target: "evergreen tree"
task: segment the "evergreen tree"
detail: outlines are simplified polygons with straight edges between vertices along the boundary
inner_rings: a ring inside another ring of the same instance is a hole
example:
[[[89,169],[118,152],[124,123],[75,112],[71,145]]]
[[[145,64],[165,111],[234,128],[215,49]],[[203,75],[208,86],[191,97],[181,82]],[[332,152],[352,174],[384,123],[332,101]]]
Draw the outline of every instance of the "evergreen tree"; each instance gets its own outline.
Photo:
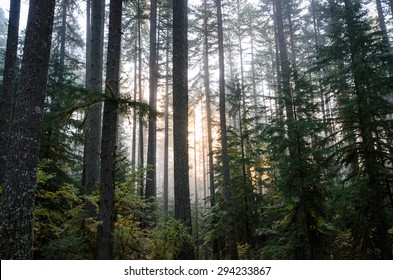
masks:
[[[80,165],[82,144],[81,126],[82,120],[76,104],[81,98],[78,86],[82,82],[79,77],[82,70],[82,65],[81,58],[76,54],[80,53],[83,47],[83,41],[78,31],[79,27],[76,18],[79,7],[71,1],[66,0],[59,3],[55,10],[51,57],[48,75],[48,86],[46,96],[40,150],[40,159],[50,160],[43,168],[44,172],[56,174],[56,183],[52,182],[58,186],[65,182],[74,183],[80,181],[80,170],[77,170],[77,166]],[[53,189],[57,186],[51,186]]]
[[[110,7],[108,45],[106,72],[106,98],[104,102],[103,121],[101,151],[101,167],[100,192],[99,219],[103,223],[98,227],[97,250],[97,259],[113,259],[113,239],[114,225],[116,217],[115,210],[115,169],[118,129],[118,106],[119,92],[121,44],[122,24],[122,0],[110,0]]]
[[[381,32],[373,29],[371,24],[367,19],[365,10],[362,1],[342,0],[344,1],[330,1],[327,7],[329,16],[325,19],[329,27],[327,34],[330,44],[320,48],[319,65],[329,70],[324,78],[324,84],[329,83],[329,88],[338,105],[335,114],[335,123],[343,128],[337,132],[333,155],[341,169],[345,170],[341,177],[343,188],[341,195],[345,200],[350,201],[339,214],[346,222],[352,232],[356,248],[364,248],[365,252],[370,251],[384,259],[392,259],[392,240],[388,230],[391,226],[391,208],[386,207],[391,203],[391,187],[392,173],[389,165],[391,154],[391,122],[392,106],[391,102],[392,86],[390,74],[392,65],[392,56]],[[351,168],[344,168],[350,164]]]
[[[174,181],[175,203],[175,218],[178,219],[191,229],[191,212],[189,186],[189,171],[188,148],[188,41],[187,36],[188,32],[187,11],[188,4],[187,0],[174,0],[173,3],[173,86],[173,125],[174,129],[173,133],[174,157]],[[193,247],[189,244],[183,244],[183,248],[178,257],[180,259],[194,259]]]
[[[231,259],[238,259],[237,243],[235,227],[235,221],[233,200],[231,186],[231,181],[230,176],[228,147],[226,121],[226,108],[225,104],[226,100],[225,95],[225,79],[224,56],[223,29],[222,7],[221,1],[217,0],[216,3],[217,12],[218,34],[219,62],[220,77],[219,78],[220,114],[221,147],[222,160],[223,188],[226,205],[227,235],[227,240]]]
[[[20,85],[16,95],[13,127],[10,136],[10,142],[9,153],[7,157],[7,170],[5,175],[4,194],[0,215],[1,219],[0,230],[2,238],[0,242],[1,259],[30,259],[32,255],[34,210],[36,183],[36,175],[38,163],[38,157],[45,93],[51,43],[51,39],[55,5],[55,1],[30,0],[29,13],[24,48],[24,54],[22,64]]]
[[[150,70],[149,77],[149,104],[152,109],[155,110],[157,109],[157,79],[158,74],[157,63],[158,65],[157,57],[158,53],[157,40],[157,2],[154,0],[152,0],[150,8],[150,50],[149,66]],[[146,188],[146,200],[154,200],[156,196],[156,165],[157,127],[157,121],[152,115],[149,119],[149,129],[147,161],[148,169],[147,173]]]
[[[9,139],[8,137],[11,125],[14,94],[14,90],[16,74],[17,55],[19,26],[20,8],[20,0],[15,1],[10,1],[10,8],[8,25],[7,40],[4,63],[4,70],[2,88],[2,92],[0,95],[0,164],[0,185],[2,185],[4,180],[6,161],[6,155],[8,151]]]
[[[86,138],[84,148],[83,178],[82,182],[84,186],[86,195],[92,194],[96,187],[96,183],[99,182],[100,166],[100,157],[99,159],[100,150],[102,107],[101,101],[90,106],[87,113],[87,123]],[[90,79],[88,87],[96,91],[99,96],[102,92],[103,45],[103,34],[104,6],[105,0],[92,0],[91,5],[92,12],[91,21],[91,41],[90,60],[91,64],[86,66],[89,67]],[[87,215],[91,216],[94,214],[90,206],[87,210]]]

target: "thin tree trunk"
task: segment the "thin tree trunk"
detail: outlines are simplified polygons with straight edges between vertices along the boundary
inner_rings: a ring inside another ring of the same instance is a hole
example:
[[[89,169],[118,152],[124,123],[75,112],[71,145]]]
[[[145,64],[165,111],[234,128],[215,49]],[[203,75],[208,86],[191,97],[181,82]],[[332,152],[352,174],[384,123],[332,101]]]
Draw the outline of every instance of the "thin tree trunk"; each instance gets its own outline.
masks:
[[[249,211],[249,192],[247,184],[247,170],[245,162],[245,151],[243,135],[243,122],[246,117],[246,98],[244,90],[244,72],[243,57],[242,36],[242,32],[238,30],[239,51],[240,61],[240,75],[241,79],[240,81],[240,85],[235,85],[240,87],[235,90],[238,90],[241,97],[241,106],[239,106],[239,125],[240,149],[241,153],[243,185],[244,191],[245,217],[244,215],[245,221],[245,226],[246,240],[248,241],[250,238]],[[238,24],[240,30],[241,25],[240,18],[240,5],[238,0],[237,4],[238,18]]]
[[[135,173],[136,169],[136,142],[137,120],[137,110],[135,109],[133,110],[132,129],[132,134],[131,155],[131,169],[133,174]],[[138,39],[136,39],[134,48],[135,52],[134,61],[134,90],[133,99],[137,101],[138,81],[137,83],[138,76],[138,72],[137,68],[138,64]],[[138,33],[138,26],[136,23],[136,33]],[[137,15],[139,18],[139,13]],[[139,193],[138,190],[137,193]]]
[[[32,255],[34,211],[36,186],[36,180],[41,132],[47,76],[49,61],[54,14],[55,0],[31,0],[29,6],[29,12],[25,38],[20,84],[16,97],[13,127],[10,134],[10,142],[4,184],[3,202],[0,214],[0,259],[30,259]]]
[[[163,188],[164,202],[164,211],[165,219],[169,218],[168,217],[168,212],[169,190],[169,43],[169,37],[167,34],[166,53],[166,67],[165,90],[165,115],[164,150],[164,184]]]
[[[65,55],[66,33],[67,27],[66,29],[67,21],[67,12],[68,4],[69,6],[68,0],[63,0],[62,3],[61,7],[62,11],[62,18],[60,34],[60,51],[59,58],[60,62],[59,62],[58,83],[60,85],[62,85],[64,81],[65,63]]]
[[[251,61],[251,70],[252,74],[251,79],[253,96],[254,106],[254,117],[256,117],[259,115],[258,110],[259,105],[258,102],[257,90],[256,85],[256,76],[255,65],[256,61],[255,60],[254,37],[253,30],[252,21],[250,21],[250,41]],[[256,118],[255,123],[258,124],[258,120]]]
[[[288,126],[287,132],[289,141],[292,145],[289,145],[289,152],[292,157],[296,155],[296,146],[294,145],[296,138],[294,134],[293,126],[295,118],[294,115],[292,95],[290,81],[290,68],[287,51],[284,29],[282,7],[282,0],[275,1],[276,5],[276,15],[277,37],[278,46],[279,54],[281,81],[281,85],[283,104],[285,108],[286,118]]]
[[[91,195],[95,189],[100,177],[100,150],[101,134],[102,102],[98,102],[88,109],[86,138],[85,146],[84,173],[85,177],[84,181],[85,185],[85,194]],[[105,0],[91,0],[92,15],[91,24],[91,36],[90,65],[88,65],[90,74],[90,80],[89,84],[92,89],[98,92],[98,94],[102,92],[102,76],[103,58],[102,56],[103,50],[102,33],[103,35],[102,24],[103,16],[104,12],[102,8],[103,2]],[[93,207],[88,205],[86,210],[88,216],[93,216],[95,215]]]
[[[86,64],[85,83],[86,87],[90,88],[90,83],[91,75],[90,70],[91,70],[90,66],[91,62],[91,16],[91,0],[86,0]]]
[[[142,82],[142,63],[141,32],[142,34],[141,26],[142,16],[140,4],[140,0],[137,1],[138,13],[138,68],[138,87],[139,101],[141,102],[143,101]],[[144,165],[144,130],[142,116],[139,116],[139,131],[138,140],[139,138],[138,145],[138,166],[143,169]],[[144,196],[144,180],[142,176],[139,181],[139,192],[140,196]]]
[[[208,28],[207,5],[206,0],[204,0],[204,54],[203,58],[204,68],[203,66],[204,72],[204,86],[206,102],[205,101],[206,111],[207,128],[208,148],[208,152],[209,174],[209,182],[211,201],[211,206],[215,205],[214,204],[214,199],[213,197],[215,193],[214,180],[214,173],[213,150],[212,123],[211,102],[210,82],[209,59],[209,45],[208,34],[209,36]]]
[[[103,125],[101,149],[101,167],[100,190],[99,221],[102,221],[98,228],[97,249],[97,259],[113,259],[113,237],[114,223],[116,218],[114,206],[115,192],[115,168],[117,139],[118,105],[119,91],[120,69],[122,21],[122,0],[110,0],[109,28],[108,43],[106,74],[106,85],[103,118]]]
[[[275,2],[273,1],[272,6],[273,4],[273,11],[274,15],[273,17],[275,29],[274,27],[274,44],[275,52],[274,50],[275,58],[274,60],[272,57],[272,70],[276,69],[276,83],[277,87],[276,104],[276,114],[279,119],[283,119],[284,118],[284,114],[282,93],[281,70],[281,66],[279,46],[279,38],[277,25],[277,10]],[[274,65],[273,67],[273,62],[275,62]]]
[[[204,38],[203,45],[204,53],[203,58],[204,80],[204,86],[206,102],[205,101],[206,111],[207,130],[208,154],[209,179],[210,201],[210,206],[213,207],[215,203],[214,198],[215,193],[214,174],[213,148],[212,124],[211,99],[210,81],[209,60],[209,41],[208,18],[208,13],[207,2],[208,1],[204,0],[203,4],[204,6],[204,15],[203,20]],[[213,258],[218,259],[219,250],[218,245],[218,240],[215,238],[212,245],[212,250]]]
[[[287,5],[287,10],[286,8],[288,23],[288,27],[290,46],[291,61],[291,65],[292,69],[297,69],[296,54],[296,49],[294,36],[292,20],[292,0],[285,0]]]
[[[203,101],[201,97],[201,117],[202,121],[201,123],[202,129],[201,134],[202,150],[200,154],[200,157],[202,157],[203,183],[203,190],[204,206],[204,210],[206,207],[207,190],[206,173],[206,163],[205,150],[206,152],[205,143],[205,129],[203,119],[204,121],[204,110]]]
[[[194,229],[195,235],[195,253],[196,259],[199,259],[199,224],[198,217],[199,219],[198,196],[198,182],[197,161],[197,146],[196,135],[197,137],[196,130],[196,106],[194,109],[194,137],[193,141],[194,151],[194,194],[195,198],[194,202],[195,212],[195,221],[194,226],[195,224],[195,231]]]
[[[18,38],[20,10],[20,0],[13,1],[10,1],[10,7],[7,37],[7,43],[5,57],[3,77],[3,90],[0,96],[0,185],[3,185],[4,181],[6,161],[6,156],[8,151],[9,141],[9,132],[11,125],[12,115],[14,84],[17,60]]]
[[[393,18],[393,0],[389,0],[390,11]]]
[[[323,87],[321,82],[320,82],[322,79],[322,75],[321,71],[318,71],[318,81],[317,81],[319,93],[320,93],[321,107],[322,113],[323,123],[327,125],[327,114],[330,115],[327,111],[329,107],[327,103],[328,101],[325,96]],[[316,16],[316,5],[315,0],[312,0],[311,5],[311,10],[313,21],[314,41],[315,45],[319,47],[320,41],[319,39],[320,35],[317,19]],[[325,134],[327,134],[327,129],[325,129]]]
[[[156,0],[151,0],[150,3],[150,51],[149,66],[150,70],[149,89],[149,104],[152,110],[156,110],[157,104],[157,34],[157,4]],[[145,196],[146,200],[153,202],[156,196],[156,143],[157,127],[156,118],[151,114],[149,117],[148,146],[147,155],[147,163],[148,169],[146,179],[146,192]]]
[[[218,28],[218,39],[219,61],[219,93],[220,99],[219,103],[220,119],[222,163],[223,173],[225,199],[226,203],[227,231],[228,245],[231,259],[238,259],[237,242],[236,243],[235,221],[233,201],[231,190],[231,183],[229,165],[229,161],[227,137],[226,129],[225,88],[224,55],[223,33],[221,0],[216,0]]]
[[[389,45],[389,41],[387,31],[385,20],[385,18],[382,6],[381,0],[376,0],[376,4],[377,8],[378,18],[379,26],[381,30],[383,37],[383,38],[387,44],[388,45]]]

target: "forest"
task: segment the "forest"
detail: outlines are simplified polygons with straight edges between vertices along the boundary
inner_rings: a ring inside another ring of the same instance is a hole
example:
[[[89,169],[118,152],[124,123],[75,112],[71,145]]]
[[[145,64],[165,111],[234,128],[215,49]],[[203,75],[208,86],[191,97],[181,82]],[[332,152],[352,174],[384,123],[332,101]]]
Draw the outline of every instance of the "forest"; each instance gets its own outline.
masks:
[[[296,260],[393,259],[393,0],[31,0],[27,1],[11,0],[0,12],[0,259],[123,260],[207,260],[244,259]],[[27,26],[22,25],[22,9],[28,5]]]

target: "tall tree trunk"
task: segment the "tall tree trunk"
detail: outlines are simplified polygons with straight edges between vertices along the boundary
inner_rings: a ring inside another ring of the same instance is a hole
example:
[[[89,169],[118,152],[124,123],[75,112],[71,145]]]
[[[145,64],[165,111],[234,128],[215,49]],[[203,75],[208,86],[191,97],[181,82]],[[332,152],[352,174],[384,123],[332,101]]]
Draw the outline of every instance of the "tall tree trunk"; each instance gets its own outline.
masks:
[[[170,43],[169,40],[169,36],[167,33],[166,52],[166,67],[165,90],[165,121],[164,144],[164,180],[163,185],[164,207],[164,211],[165,219],[169,218],[168,217],[168,213],[169,191],[169,47]]]
[[[292,95],[291,89],[290,78],[290,66],[288,58],[286,41],[285,38],[283,18],[282,5],[282,0],[275,1],[276,11],[276,17],[277,39],[279,53],[280,69],[281,78],[280,82],[282,94],[283,104],[285,108],[286,118],[288,126],[287,132],[289,141],[292,145],[289,145],[289,152],[292,157],[296,155],[296,146],[292,144],[296,143],[296,137],[294,134],[293,124],[295,119],[294,115]]]
[[[133,125],[132,130],[132,134],[131,155],[131,170],[133,174],[135,173],[136,169],[136,151],[137,119],[137,111],[135,108],[133,111],[133,117],[132,123]],[[135,52],[134,57],[134,88],[133,99],[137,101],[138,81],[137,83],[138,76],[138,72],[137,68],[138,64],[138,40],[136,37],[134,48]],[[136,23],[136,35],[138,32],[138,26]],[[139,17],[139,11],[136,16]],[[138,190],[137,193],[139,193]]]
[[[205,127],[203,122],[204,118],[204,113],[203,98],[201,98],[201,117],[202,121],[201,124],[202,128],[201,137],[202,147],[202,151],[200,155],[202,157],[202,161],[203,187],[203,191],[204,207],[202,208],[206,209],[207,188],[206,173],[206,160],[205,153],[206,149],[205,144]]]
[[[113,259],[113,237],[114,223],[116,218],[114,206],[115,190],[115,171],[117,136],[118,105],[119,91],[120,69],[121,42],[122,26],[122,0],[110,0],[109,28],[106,73],[106,88],[105,92],[106,98],[104,102],[103,123],[101,150],[101,169],[100,190],[99,221],[102,221],[98,228],[97,249],[97,259]]]
[[[86,0],[86,66],[85,81],[85,85],[88,89],[90,86],[91,72],[90,74],[91,68],[90,66],[91,62],[91,13],[91,0]]]
[[[204,52],[203,56],[204,84],[206,113],[207,131],[208,153],[209,180],[210,198],[210,206],[213,207],[215,203],[214,198],[215,191],[214,176],[213,146],[212,126],[211,97],[210,82],[209,59],[209,40],[208,19],[208,15],[207,0],[204,0],[203,5],[204,5],[203,30],[204,28],[203,39],[203,48]],[[212,253],[214,259],[218,259],[219,251],[218,240],[215,238],[212,245]]]
[[[67,27],[66,29],[67,23],[67,11],[69,3],[68,0],[63,0],[61,6],[62,19],[60,33],[60,45],[59,62],[58,83],[60,85],[62,85],[64,81],[65,63],[65,56],[66,56],[65,52],[66,46],[65,48],[66,42],[66,33]]]
[[[189,179],[188,137],[188,37],[188,13],[187,9],[188,5],[187,0],[174,0],[173,3],[173,128],[174,162],[174,176],[175,210],[175,218],[180,220],[189,228],[191,234],[191,211],[190,202]],[[182,250],[177,257],[180,259],[194,259],[193,247],[188,244],[183,244]]]
[[[389,0],[389,3],[390,11],[393,18],[393,0]]]
[[[199,246],[200,242],[199,238],[199,224],[198,217],[199,219],[198,196],[198,185],[197,156],[197,146],[196,135],[197,137],[196,128],[196,106],[194,109],[194,137],[193,142],[194,154],[194,198],[195,198],[194,202],[195,216],[194,228],[195,236],[194,234],[195,242],[195,253],[196,259],[199,259]]]
[[[381,0],[376,0],[376,5],[377,9],[379,26],[386,44],[389,45],[389,41],[387,31],[385,20],[385,18],[382,6]]]
[[[142,83],[142,50],[141,45],[142,25],[141,27],[142,21],[142,12],[140,4],[140,0],[137,1],[138,15],[138,35],[137,33],[138,41],[138,92],[139,96],[138,97],[140,102],[144,101],[143,100]],[[139,122],[138,145],[138,166],[143,169],[144,166],[144,129],[142,117],[141,115],[139,118]],[[142,176],[139,181],[139,192],[140,196],[144,196],[144,180]]]
[[[55,0],[30,0],[29,11],[25,39],[20,84],[16,97],[13,127],[10,134],[10,142],[4,184],[3,202],[0,214],[0,259],[30,259],[32,255],[34,211],[36,184],[36,179],[40,141],[49,58],[51,46],[51,39],[54,15]]]
[[[156,0],[151,0],[150,3],[150,51],[149,66],[150,70],[149,89],[149,104],[152,110],[156,110],[157,104],[157,34],[157,4]],[[156,118],[151,114],[149,117],[148,146],[147,157],[147,163],[148,169],[146,178],[146,200],[154,201],[156,194],[156,129],[157,125],[156,122]]]
[[[212,125],[211,101],[210,82],[209,59],[209,42],[208,38],[209,34],[208,25],[207,6],[207,2],[208,1],[204,0],[204,35],[203,33],[204,39],[203,43],[204,47],[203,63],[204,75],[204,86],[206,102],[205,104],[206,108],[207,131],[208,145],[208,151],[209,173],[209,182],[211,201],[211,206],[215,205],[213,197],[215,193],[214,178],[213,148]]]
[[[258,112],[258,108],[260,105],[258,103],[258,98],[256,84],[256,79],[255,62],[256,64],[255,55],[254,39],[254,35],[252,21],[251,19],[249,29],[250,42],[251,62],[251,73],[252,71],[251,79],[252,89],[253,95],[252,93],[254,104],[254,117],[256,117],[260,114]],[[258,124],[258,120],[256,118],[255,123]],[[263,88],[262,90],[262,95],[263,93]]]
[[[85,87],[90,89],[91,75],[91,35],[91,1],[93,0],[86,0],[86,58],[85,83]],[[86,216],[92,216],[94,212],[93,213],[94,208],[91,203],[87,202],[87,205],[85,211]],[[82,186],[86,186],[85,181],[86,177],[86,173],[85,162],[82,164],[84,164],[82,170],[82,178],[81,182]],[[85,161],[87,151],[84,147],[83,154],[83,158]],[[86,195],[86,187],[84,191]]]
[[[320,82],[322,79],[322,75],[321,71],[318,71],[318,79],[317,81],[318,89],[320,96],[321,103],[321,107],[323,122],[324,124],[328,125],[327,120],[327,114],[330,118],[330,115],[328,111],[329,109],[328,103],[329,101],[325,96],[324,89],[322,83]],[[315,0],[312,0],[311,5],[311,9],[313,24],[314,38],[314,42],[316,46],[319,46],[320,42],[320,34],[316,13],[317,6],[316,5]],[[326,136],[329,128],[327,128],[326,127],[325,132]]]
[[[219,103],[220,119],[222,164],[223,171],[224,189],[226,205],[227,229],[227,240],[231,259],[238,259],[237,242],[236,243],[235,221],[233,201],[231,190],[231,183],[229,165],[229,159],[226,127],[225,82],[224,54],[223,33],[221,0],[216,0],[218,28],[218,39],[219,61],[219,93],[220,99]]]
[[[379,182],[384,181],[380,178],[386,175],[380,173],[379,167],[381,161],[378,156],[384,152],[377,150],[375,137],[378,135],[373,118],[368,110],[371,105],[368,97],[367,86],[363,82],[364,71],[358,71],[359,67],[361,63],[362,55],[359,51],[356,33],[356,27],[354,19],[354,9],[352,0],[344,0],[345,19],[347,24],[347,31],[349,42],[349,46],[351,58],[351,65],[357,105],[359,104],[357,113],[358,117],[360,134],[361,138],[360,144],[363,155],[363,161],[368,180],[368,186],[372,192],[373,205],[372,210],[373,218],[377,228],[377,243],[380,250],[381,259],[392,259],[392,244],[389,232],[389,224],[384,207],[384,190],[382,186]]]
[[[245,231],[246,235],[245,237],[247,241],[250,240],[251,232],[250,234],[249,213],[249,194],[250,190],[248,189],[247,180],[247,170],[245,162],[245,147],[243,135],[243,128],[244,122],[246,118],[246,98],[244,90],[245,83],[244,82],[244,75],[243,54],[242,37],[240,11],[241,10],[239,0],[237,3],[237,10],[238,16],[237,20],[239,30],[238,31],[239,50],[240,66],[240,86],[238,83],[236,90],[238,91],[241,98],[241,106],[239,106],[239,110],[238,114],[239,120],[239,131],[240,145],[242,168],[243,186],[244,190],[245,220]]]
[[[20,10],[20,0],[16,0],[14,1],[10,1],[10,8],[8,26],[7,41],[3,77],[3,90],[0,96],[0,185],[3,185],[4,181],[6,161],[6,156],[8,151],[9,139],[9,132],[11,125],[12,115],[14,84],[17,60],[18,38]]]
[[[88,108],[86,139],[85,144],[84,172],[85,194],[91,195],[95,189],[100,177],[100,153],[101,131],[102,105],[100,101]],[[102,33],[103,35],[102,22],[104,13],[102,0],[92,0],[91,36],[90,65],[88,65],[90,74],[90,80],[89,84],[91,88],[99,93],[102,91],[102,75],[103,59],[102,55],[103,51]],[[87,216],[94,216],[94,207],[88,205],[87,209]]]
[[[292,20],[292,0],[285,0],[286,4],[286,14],[288,22],[288,26],[290,49],[291,61],[291,65],[292,69],[297,69],[296,54],[297,49],[296,49],[294,36]]]
[[[276,101],[276,114],[278,118],[283,119],[284,117],[284,111],[283,106],[284,108],[282,97],[281,68],[279,45],[279,38],[277,25],[277,11],[276,4],[273,0],[273,3],[272,1],[274,17],[273,15],[274,25],[274,59],[272,55],[272,70],[275,71],[276,77],[275,75],[277,88]]]

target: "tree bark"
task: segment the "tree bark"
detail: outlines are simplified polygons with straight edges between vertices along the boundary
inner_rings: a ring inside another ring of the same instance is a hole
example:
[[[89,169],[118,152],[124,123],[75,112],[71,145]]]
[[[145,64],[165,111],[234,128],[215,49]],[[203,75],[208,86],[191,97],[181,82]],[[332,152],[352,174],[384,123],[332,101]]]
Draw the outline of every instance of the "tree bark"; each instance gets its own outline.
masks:
[[[389,45],[389,40],[386,27],[385,18],[382,6],[381,0],[376,0],[376,5],[377,9],[379,26],[386,44]]]
[[[189,179],[188,137],[188,40],[187,36],[188,32],[187,0],[174,0],[173,3],[173,128],[174,162],[174,183],[175,205],[175,218],[181,221],[191,230],[191,211],[190,202]],[[184,243],[182,249],[177,257],[180,259],[194,259],[194,254],[192,246]]]
[[[85,179],[84,177],[85,194],[91,195],[95,189],[100,177],[100,151],[102,115],[102,102],[98,102],[88,109],[86,138],[85,146],[84,171]],[[90,67],[90,87],[98,93],[102,93],[102,76],[103,59],[102,55],[103,51],[102,33],[103,35],[102,22],[104,13],[102,0],[91,0],[92,5],[91,34],[91,64],[87,66]],[[88,216],[94,216],[94,209],[90,206],[88,206],[87,213]]]
[[[210,206],[213,207],[215,203],[214,198],[215,191],[214,176],[213,146],[212,126],[211,97],[210,82],[209,59],[209,41],[208,18],[208,12],[207,1],[205,0],[203,1],[204,8],[203,27],[204,31],[203,38],[204,38],[203,45],[204,53],[203,58],[204,80],[205,99],[206,113],[207,131],[208,153],[209,180],[210,200]],[[218,258],[219,251],[218,246],[218,240],[214,238],[212,246],[212,250],[213,258],[219,259]]]
[[[100,191],[99,218],[102,223],[98,228],[97,251],[97,259],[113,259],[113,237],[114,223],[116,218],[114,206],[115,192],[115,169],[117,138],[118,128],[117,130],[119,89],[120,71],[121,41],[122,25],[122,0],[110,0],[109,28],[107,57],[106,74],[106,85],[103,118],[103,124],[101,148],[101,168]]]
[[[135,173],[136,169],[136,146],[137,116],[137,110],[135,109],[133,110],[132,127],[132,134],[131,155],[131,170],[133,174]],[[137,57],[138,47],[138,43],[136,39],[134,49],[135,49],[134,66],[134,88],[133,99],[137,101],[137,89],[138,91],[137,81],[138,77],[137,66],[138,61]],[[137,30],[136,28],[136,32],[137,34]]]
[[[289,62],[286,42],[285,38],[283,18],[282,5],[282,0],[277,0],[275,5],[276,9],[276,17],[277,39],[279,53],[280,69],[281,77],[280,82],[282,94],[283,104],[285,108],[286,118],[288,126],[287,132],[289,143],[289,152],[292,158],[296,155],[296,145],[294,145],[296,141],[296,136],[294,135],[294,131],[293,127],[295,118],[294,115],[293,104],[290,80],[290,66]]]
[[[66,33],[67,27],[66,29],[67,23],[67,11],[69,3],[68,0],[63,0],[62,3],[61,8],[62,18],[60,34],[60,54],[59,61],[58,84],[62,85],[64,81],[65,63],[65,59],[66,53],[65,48],[66,50]]]
[[[5,178],[3,201],[0,216],[0,259],[30,259],[32,255],[34,211],[36,184],[36,179],[40,142],[43,112],[51,43],[51,39],[54,15],[55,0],[31,0],[29,6],[29,12],[24,47],[24,52],[22,64],[20,86],[16,95],[13,127],[10,134],[10,143]]]
[[[213,143],[212,130],[212,124],[211,101],[210,82],[209,59],[209,42],[208,37],[209,33],[208,28],[207,3],[206,0],[204,0],[204,36],[204,54],[203,59],[204,67],[203,65],[204,73],[204,86],[206,102],[205,104],[206,108],[207,129],[208,147],[209,176],[209,181],[211,201],[211,206],[215,205],[214,204],[213,196],[215,192],[214,181]]]
[[[165,219],[169,218],[168,217],[169,201],[169,47],[170,43],[169,34],[167,34],[166,43],[166,67],[165,90],[165,121],[164,144],[164,180],[163,185],[164,207],[164,211]]]
[[[91,10],[91,0],[86,0],[86,66],[85,81],[85,85],[88,89],[90,86],[90,82],[91,76],[90,72],[91,68],[90,69],[91,59]]]
[[[138,15],[138,30],[137,34],[138,40],[138,87],[139,101],[141,102],[143,101],[142,82],[142,50],[141,45],[142,39],[141,41],[142,25],[141,27],[142,21],[142,12],[140,4],[140,0],[137,1]],[[140,115],[139,119],[138,152],[138,164],[140,168],[144,168],[144,129],[142,117]],[[144,180],[142,176],[139,181],[139,192],[140,196],[144,196]]]
[[[17,60],[18,38],[20,10],[20,0],[13,1],[10,1],[10,8],[8,26],[7,41],[3,77],[3,90],[0,96],[0,185],[3,185],[5,173],[6,157],[8,151],[9,139],[9,132],[11,125],[12,115],[14,84]]]
[[[235,223],[233,200],[231,190],[231,183],[229,165],[229,159],[226,126],[226,119],[225,76],[225,75],[223,33],[221,0],[216,0],[218,28],[218,39],[219,61],[219,93],[220,99],[219,103],[220,119],[222,164],[224,185],[223,185],[225,196],[227,224],[227,239],[231,259],[238,259],[238,255],[236,238]]]
[[[157,37],[157,4],[156,0],[151,0],[150,15],[150,51],[149,66],[150,70],[149,89],[149,104],[151,109],[156,110],[157,104]],[[156,131],[157,128],[156,117],[151,114],[149,117],[148,146],[147,157],[147,163],[148,169],[146,179],[146,192],[145,196],[146,200],[150,201],[154,201],[156,194]]]

